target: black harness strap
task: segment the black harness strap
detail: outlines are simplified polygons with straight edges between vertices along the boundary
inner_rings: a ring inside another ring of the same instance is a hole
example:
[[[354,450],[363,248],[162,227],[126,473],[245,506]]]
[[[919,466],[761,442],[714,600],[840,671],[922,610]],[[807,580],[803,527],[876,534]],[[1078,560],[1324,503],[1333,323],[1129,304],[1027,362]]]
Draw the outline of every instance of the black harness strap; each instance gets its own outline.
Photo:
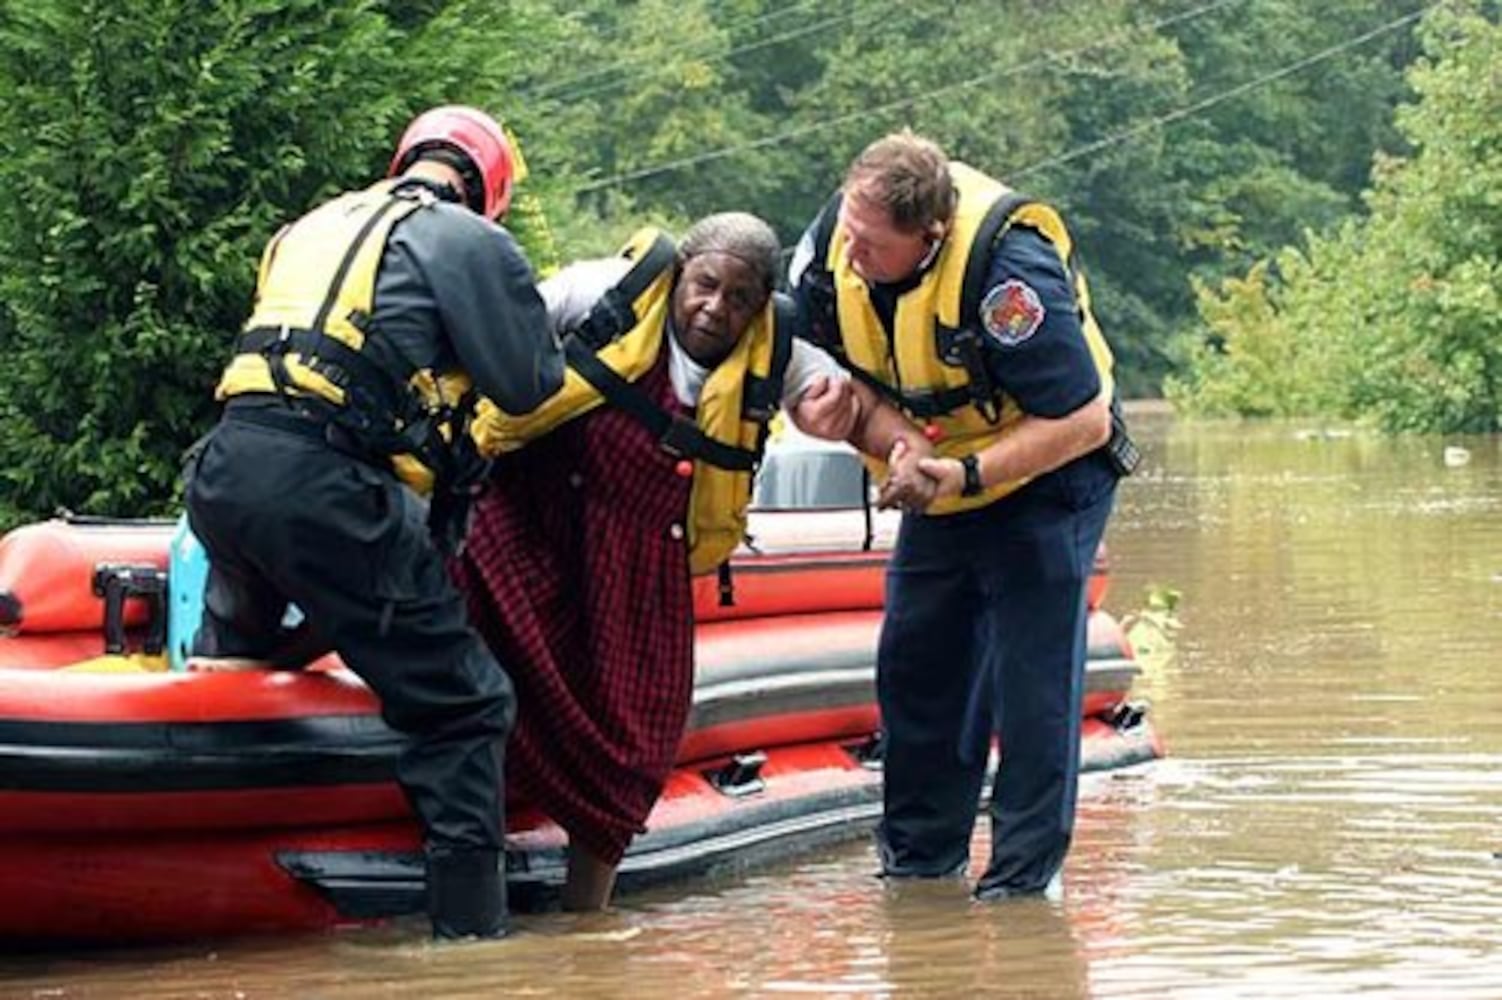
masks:
[[[971,402],[971,393],[968,387],[955,387],[928,392],[904,391],[896,389],[846,358],[841,358],[844,364],[853,376],[899,408],[920,419],[926,419],[946,415]]]
[[[837,295],[832,276],[827,267],[828,254],[838,216],[842,195],[837,191],[823,206],[813,225],[813,255],[799,279],[800,304],[805,306],[806,312],[801,318],[800,335],[836,355],[843,363],[845,354],[837,320]]]
[[[329,287],[309,329],[256,327],[242,334],[237,343],[237,353],[261,353],[267,360],[270,376],[280,398],[289,404],[293,395],[291,381],[285,366],[285,355],[295,349],[308,365],[348,392],[360,397],[359,403],[373,403],[401,418],[407,415],[395,399],[401,392],[387,390],[388,379],[398,388],[412,375],[412,370],[402,371],[372,361],[369,357],[324,333],[328,318],[337,302],[355,260],[376,227],[392,210],[414,200],[413,196],[392,194],[364,222],[342,257]],[[377,430],[366,406],[354,405],[349,408],[351,418],[365,430]],[[273,256],[287,232],[285,228],[275,239],[272,251]]]
[[[638,321],[632,304],[676,260],[676,250],[672,241],[662,234],[658,234],[646,251],[637,258],[624,276],[596,302],[582,322],[571,333],[596,350],[606,345],[632,328]]]
[[[904,390],[888,383],[852,361],[837,336],[838,324],[832,315],[813,315],[806,318],[806,324],[814,334],[810,339],[835,355],[854,377],[894,405],[922,421],[943,416],[975,401],[973,390],[968,386],[921,392]],[[842,195],[837,191],[823,206],[814,226],[814,256],[805,275],[806,292],[809,298],[819,300],[810,304],[816,314],[830,313],[837,308],[832,278],[828,273],[826,263],[837,224]],[[1009,214],[997,210],[1010,198],[1003,198],[990,211],[982,224],[982,236],[986,228],[990,228],[994,237]],[[986,255],[972,253],[967,265],[966,288],[974,270],[979,270],[977,282],[984,282]],[[974,378],[967,365],[967,374]]]
[[[754,472],[761,458],[756,451],[727,444],[708,436],[693,422],[664,410],[653,402],[637,387],[603,363],[583,340],[571,335],[563,342],[568,363],[612,405],[622,410],[649,430],[658,440],[660,446],[671,455],[702,460],[716,467],[730,471]]]
[[[764,378],[748,374],[742,408],[743,418],[761,423],[765,429],[779,408],[784,388],[786,369],[791,356],[794,334],[797,328],[797,308],[791,297],[779,292],[773,292],[773,343],[768,374]]]
[[[294,351],[300,354],[311,367],[346,392],[349,402],[342,412],[355,430],[377,434],[389,429],[380,425],[388,415],[394,424],[408,422],[411,399],[402,387],[413,371],[403,371],[375,359],[362,350],[356,350],[337,339],[304,329],[259,327],[243,332],[235,345],[237,353],[260,353],[273,361],[273,381],[277,382],[275,362],[280,362],[285,354]],[[290,386],[278,382],[279,395],[289,404],[292,397]]]
[[[1000,398],[985,363],[980,334],[975,330],[990,268],[991,250],[1008,228],[1013,214],[1033,199],[1016,192],[1008,192],[990,205],[979,224],[968,256],[962,281],[957,327],[951,328],[936,324],[935,333],[940,357],[946,362],[964,367],[968,383],[957,392],[950,390],[950,412],[967,404],[972,405],[989,424],[996,424],[1000,418]]]
[[[869,466],[862,462],[861,467],[861,486],[863,521],[863,537],[861,549],[868,552],[872,550],[874,543],[874,521],[872,497],[872,484]]]
[[[295,350],[309,366],[346,392],[346,403],[332,419],[360,435],[370,449],[390,455],[410,451],[436,470],[444,463],[439,426],[453,423],[458,408],[443,407],[440,412],[430,412],[406,386],[418,367],[373,330],[368,316],[356,309],[347,319],[367,338],[361,349],[355,349],[323,332],[355,261],[377,226],[396,208],[413,203],[424,204],[422,196],[408,193],[392,193],[363,223],[343,255],[326,294],[309,328],[259,327],[244,332],[237,341],[237,353],[257,353],[265,356],[278,396],[289,405],[294,395],[285,366],[285,355]]]
[[[755,448],[758,464],[765,451],[772,418],[780,406],[795,335],[799,329],[798,306],[790,296],[774,291],[772,295],[773,313],[773,343],[768,374],[764,379],[748,375],[743,402],[743,418],[758,422],[760,427]],[[732,565],[728,558],[717,567],[719,604],[726,607],[735,605]]]
[[[991,205],[983,217],[972,243],[961,288],[959,319],[962,327],[968,319],[973,322],[978,313],[986,289],[985,285],[990,265],[990,250],[1006,231],[1015,212],[1035,200],[1017,192],[1008,192]]]
[[[1036,202],[1034,198],[1015,192],[1008,192],[990,208],[978,231],[975,247],[993,247],[1010,229],[1012,217],[1023,208]],[[989,255],[972,252],[962,284],[961,305],[961,318],[978,314],[983,295],[986,291],[985,282],[988,273]],[[1072,245],[1065,261],[1066,275],[1072,288],[1080,268],[1077,248]]]
[[[734,606],[735,602],[734,595],[734,589],[733,572],[730,560],[728,558],[717,566],[717,578],[718,584],[717,589],[719,606],[724,607]]]
[[[839,210],[842,204],[843,191],[836,191],[821,208],[816,220],[814,234],[814,257],[811,263],[825,269],[832,238],[838,221]]]
[[[311,325],[311,329],[321,332],[324,328],[356,258],[374,229],[391,210],[418,199],[414,196],[392,194],[364,223],[342,258],[324,300]]]

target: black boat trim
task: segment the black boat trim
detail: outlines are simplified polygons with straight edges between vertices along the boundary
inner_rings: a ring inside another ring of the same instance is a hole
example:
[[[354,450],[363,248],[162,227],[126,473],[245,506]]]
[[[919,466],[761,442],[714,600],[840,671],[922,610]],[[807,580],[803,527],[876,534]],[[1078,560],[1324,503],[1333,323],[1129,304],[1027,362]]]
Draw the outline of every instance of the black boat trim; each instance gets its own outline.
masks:
[[[885,567],[887,560],[887,553],[856,552],[827,555],[821,550],[812,550],[805,552],[794,550],[783,552],[767,552],[754,559],[732,560],[731,569],[736,576],[784,575],[794,573],[808,573],[823,570],[841,570]]]
[[[844,749],[864,765],[859,777],[839,786],[792,797],[759,798],[756,792],[737,798],[732,809],[672,827],[651,829],[634,840],[622,861],[617,880],[618,892],[629,893],[673,880],[734,872],[831,844],[860,839],[873,829],[881,813],[880,766],[863,760],[860,747],[851,744]],[[322,851],[282,851],[275,854],[277,864],[292,877],[316,890],[346,918],[367,919],[417,914],[425,907],[424,861],[418,852]],[[511,908],[523,912],[548,908],[555,904],[565,876],[565,855],[562,846],[529,850],[511,838],[506,857],[508,892]],[[1154,759],[1157,751],[1145,721],[1146,705],[1130,702],[1110,720],[1122,740],[1106,756],[1081,758],[1081,773],[1127,767]],[[982,785],[989,789],[993,771]]]
[[[89,722],[0,719],[0,790],[57,793],[139,794],[379,784],[395,780],[396,761],[407,741],[372,713],[279,719],[196,722]],[[874,668],[870,649],[826,651],[812,664],[807,653],[781,663],[762,661],[756,669],[743,662],[704,671],[695,692],[688,732],[797,714],[855,709],[874,704]],[[1126,690],[1138,669],[1130,660],[1101,660],[1087,664],[1086,691]]]
[[[195,722],[88,722],[0,719],[0,790],[59,793],[113,793],[130,794],[386,783],[395,779],[396,760],[407,741],[374,715],[329,715],[290,719]]]
[[[737,869],[828,844],[865,836],[881,814],[881,784],[875,774],[856,783],[795,798],[759,802],[749,799],[732,811],[666,829],[650,830],[634,840],[622,861],[617,878],[617,891],[628,893],[667,881]],[[424,908],[425,884],[422,856],[414,852],[281,851],[274,858],[287,874],[320,892],[345,918],[368,919],[419,913]],[[521,850],[512,845],[507,852],[508,892],[512,908],[524,912],[547,908],[556,898],[564,879],[565,863],[562,849]]]

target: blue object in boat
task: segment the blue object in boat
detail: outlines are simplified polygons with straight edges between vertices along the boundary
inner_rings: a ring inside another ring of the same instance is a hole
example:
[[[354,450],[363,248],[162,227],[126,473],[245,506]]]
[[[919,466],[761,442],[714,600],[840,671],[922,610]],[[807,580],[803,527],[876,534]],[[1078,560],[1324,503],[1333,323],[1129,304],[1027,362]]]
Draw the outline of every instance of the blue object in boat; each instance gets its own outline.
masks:
[[[167,647],[170,670],[184,671],[202,615],[209,562],[207,552],[191,530],[185,515],[181,515],[172,535],[168,563],[168,604]],[[289,605],[282,624],[287,628],[295,627],[303,616],[297,606]]]

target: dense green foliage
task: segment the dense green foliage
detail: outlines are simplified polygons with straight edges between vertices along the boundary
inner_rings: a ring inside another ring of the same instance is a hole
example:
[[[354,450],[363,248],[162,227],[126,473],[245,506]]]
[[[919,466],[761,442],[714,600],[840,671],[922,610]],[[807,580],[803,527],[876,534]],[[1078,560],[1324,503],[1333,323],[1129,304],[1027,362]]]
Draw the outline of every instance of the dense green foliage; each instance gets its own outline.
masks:
[[[1434,137],[1418,123],[1455,70],[1442,56],[1461,31],[1454,19],[1433,18],[1427,64],[1411,78],[1425,95],[1397,132],[1392,110],[1409,94],[1403,73],[1417,53],[1406,23],[1341,48],[1414,7],[1349,0],[1097,0],[1068,4],[853,0],[843,6],[796,0],[362,0],[338,5],[306,0],[0,0],[0,171],[10,196],[0,208],[0,374],[0,522],[65,506],[92,512],[143,513],[171,507],[178,455],[213,419],[208,389],[247,308],[258,251],[277,226],[335,192],[380,174],[394,138],[413,110],[444,100],[496,109],[520,137],[532,174],[512,222],[537,263],[608,251],[643,221],[678,227],[705,211],[745,207],[767,216],[790,243],[833,189],[852,154],[880,133],[906,124],[941,141],[953,154],[1060,206],[1076,233],[1129,393],[1154,394],[1167,373],[1188,372],[1189,396],[1251,413],[1331,404],[1317,378],[1269,397],[1255,374],[1218,378],[1260,336],[1269,374],[1289,379],[1287,329],[1306,323],[1295,274],[1329,275],[1336,259],[1354,259],[1380,216],[1440,191],[1421,187],[1402,135],[1426,156]],[[1449,296],[1461,270],[1435,265],[1433,330],[1486,309],[1484,297]],[[1299,346],[1307,363],[1345,364],[1333,337]],[[1480,174],[1470,196],[1448,178],[1445,211],[1489,197]],[[1401,165],[1363,202],[1374,153]],[[1477,345],[1468,402],[1491,391]],[[1339,292],[1374,316],[1390,305],[1345,285]],[[1484,108],[1454,108],[1457,129],[1483,129]],[[1435,231],[1435,255],[1459,249],[1464,233]],[[1368,380],[1360,390],[1408,412],[1408,403]],[[1324,234],[1294,253],[1306,230]],[[1395,375],[1412,362],[1388,354]]]
[[[556,207],[560,229],[570,230],[583,207],[591,239],[613,219],[617,238],[644,212],[679,219],[729,205],[753,206],[792,241],[838,182],[849,159],[874,136],[906,124],[937,139],[956,156],[1060,206],[1078,236],[1108,334],[1120,357],[1123,384],[1132,395],[1153,394],[1173,364],[1173,335],[1199,322],[1190,276],[1219,280],[1316,228],[1360,209],[1360,193],[1375,149],[1398,149],[1391,113],[1405,92],[1400,68],[1412,57],[1411,32],[1398,29],[1181,118],[1173,115],[1393,20],[1403,10],[1362,0],[1333,0],[1316,6],[1281,0],[1099,0],[1070,4],[982,4],[924,0],[894,7],[869,0],[838,6],[762,1],[710,5],[701,0],[648,3],[595,5],[583,66],[530,91],[550,108],[548,141],[535,146],[543,175],[593,173],[572,185],[580,200]]]
[[[1502,74],[1502,29],[1474,8],[1436,8],[1421,31],[1425,54],[1409,72],[1416,98],[1396,118],[1413,151],[1407,158],[1379,158],[1367,199],[1371,214],[1335,226],[1276,256],[1276,272],[1259,263],[1246,278],[1200,287],[1201,306],[1216,340],[1194,349],[1184,377],[1172,386],[1175,399],[1204,413],[1323,415],[1369,420],[1389,430],[1494,431],[1502,428]]]
[[[0,18],[0,176],[9,195],[0,206],[5,261],[0,266],[0,484],[0,520],[44,513],[61,506],[92,512],[144,513],[171,502],[180,453],[212,419],[209,389],[247,310],[259,249],[282,222],[341,187],[364,182],[384,166],[392,140],[414,109],[436,101],[509,90],[508,59],[495,48],[508,23],[490,4],[327,4],[311,0],[247,0],[210,4],[187,0],[64,0],[4,3]],[[542,31],[548,20],[533,16],[530,31]]]

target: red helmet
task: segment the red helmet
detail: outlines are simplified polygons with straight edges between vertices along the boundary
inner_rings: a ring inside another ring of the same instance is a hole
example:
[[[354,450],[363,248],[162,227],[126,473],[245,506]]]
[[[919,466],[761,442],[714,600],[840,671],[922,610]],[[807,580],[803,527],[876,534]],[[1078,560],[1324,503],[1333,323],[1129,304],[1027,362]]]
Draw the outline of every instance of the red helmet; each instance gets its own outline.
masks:
[[[465,191],[472,208],[493,220],[505,215],[510,203],[515,170],[515,163],[509,140],[501,126],[490,116],[472,107],[452,105],[434,108],[421,114],[410,123],[400,139],[387,176],[395,176],[406,170],[422,151],[438,146],[454,149],[464,154],[478,172],[478,185],[467,180],[467,187],[482,189]]]

